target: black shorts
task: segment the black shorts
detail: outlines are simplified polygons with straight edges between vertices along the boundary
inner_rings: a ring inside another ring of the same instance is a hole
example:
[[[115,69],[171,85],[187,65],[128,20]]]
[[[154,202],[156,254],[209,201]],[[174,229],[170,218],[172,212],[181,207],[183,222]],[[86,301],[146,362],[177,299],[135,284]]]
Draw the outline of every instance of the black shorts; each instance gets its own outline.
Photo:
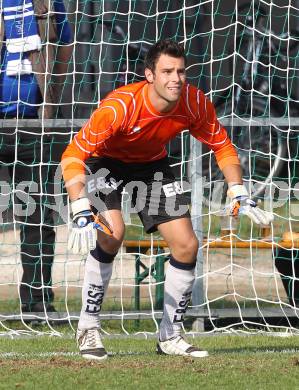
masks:
[[[86,190],[94,212],[101,212],[114,209],[121,210],[121,206],[123,190],[125,189],[124,193],[128,194],[130,200],[129,212],[137,212],[142,222],[147,233],[151,233],[157,230],[157,226],[162,223],[172,220],[185,217],[190,218],[189,209],[189,198],[182,191],[180,184],[176,181],[167,157],[153,162],[141,163],[127,163],[111,158],[104,157],[102,158],[91,158],[86,161],[87,169]]]

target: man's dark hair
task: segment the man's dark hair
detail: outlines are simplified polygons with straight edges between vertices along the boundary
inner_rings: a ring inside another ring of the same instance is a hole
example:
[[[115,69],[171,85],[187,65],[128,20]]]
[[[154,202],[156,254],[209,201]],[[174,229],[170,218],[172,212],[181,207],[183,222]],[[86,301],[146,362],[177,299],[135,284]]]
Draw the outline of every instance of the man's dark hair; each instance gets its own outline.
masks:
[[[184,58],[185,63],[186,65],[187,60],[185,52],[183,45],[177,42],[170,39],[165,39],[156,42],[155,44],[151,46],[146,56],[144,63],[144,67],[149,69],[153,72],[155,68],[156,63],[161,55],[164,54],[177,58]]]

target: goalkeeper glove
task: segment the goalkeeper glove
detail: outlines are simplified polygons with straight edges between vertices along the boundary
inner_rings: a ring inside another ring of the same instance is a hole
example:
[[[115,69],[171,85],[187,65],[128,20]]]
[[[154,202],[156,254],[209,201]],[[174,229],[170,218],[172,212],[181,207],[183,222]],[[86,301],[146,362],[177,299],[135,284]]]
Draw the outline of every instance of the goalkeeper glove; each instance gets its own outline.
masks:
[[[97,229],[109,235],[112,235],[112,231],[110,227],[107,222],[92,213],[90,206],[89,200],[86,198],[81,198],[71,203],[71,208],[73,216],[72,230],[68,242],[68,250],[75,254],[85,254],[96,247],[96,243],[97,237],[96,229]]]
[[[235,217],[241,214],[246,215],[254,222],[257,224],[267,225],[271,223],[274,219],[273,213],[265,211],[261,209],[257,206],[256,202],[249,198],[249,195],[244,185],[234,185],[228,189],[228,196],[232,199],[230,206],[230,215]]]

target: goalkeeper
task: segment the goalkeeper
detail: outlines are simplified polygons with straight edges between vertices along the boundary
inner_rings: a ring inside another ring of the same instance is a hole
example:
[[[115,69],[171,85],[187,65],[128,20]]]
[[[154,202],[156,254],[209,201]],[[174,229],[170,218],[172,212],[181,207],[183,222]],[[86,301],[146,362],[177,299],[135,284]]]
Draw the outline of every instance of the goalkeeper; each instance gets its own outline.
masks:
[[[165,145],[187,127],[193,137],[206,144],[214,151],[218,164],[228,183],[231,200],[231,214],[245,213],[256,224],[269,224],[273,219],[273,215],[262,210],[251,200],[243,184],[240,163],[235,149],[232,145],[225,130],[218,122],[213,105],[200,90],[186,82],[186,57],[182,45],[170,40],[161,40],[151,47],[145,60],[145,81],[131,84],[115,90],[100,102],[99,107],[65,150],[62,159],[63,175],[71,202],[73,225],[68,248],[75,253],[89,253],[87,257],[82,295],[82,307],[76,337],[81,356],[88,359],[105,359],[107,354],[101,341],[99,314],[112,272],[112,264],[124,238],[124,224],[121,212],[121,193],[124,186],[128,185],[137,189],[134,193],[134,203],[147,234],[157,230],[167,243],[171,253],[169,264],[166,271],[164,305],[157,346],[157,352],[161,354],[189,356],[196,358],[208,356],[208,352],[189,344],[181,335],[182,322],[191,297],[198,246],[198,240],[192,228],[187,201],[169,166]]]

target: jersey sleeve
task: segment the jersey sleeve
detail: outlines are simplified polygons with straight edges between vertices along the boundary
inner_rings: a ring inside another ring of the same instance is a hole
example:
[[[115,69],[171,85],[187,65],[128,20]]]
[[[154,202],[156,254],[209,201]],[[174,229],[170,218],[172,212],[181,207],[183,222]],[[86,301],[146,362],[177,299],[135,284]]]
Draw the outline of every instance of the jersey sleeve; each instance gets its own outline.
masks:
[[[214,106],[201,90],[197,90],[192,106],[193,106],[193,112],[192,123],[189,130],[192,135],[197,139],[208,146],[208,147],[214,151],[219,168],[222,169],[228,165],[235,164],[240,165],[239,159],[235,148],[232,144],[224,127],[222,127],[217,118]]]
[[[80,174],[85,174],[85,166],[84,161],[93,154],[101,155],[103,150],[105,147],[105,142],[114,134],[121,130],[121,126],[124,119],[124,113],[121,112],[121,108],[111,102],[106,102],[99,107],[92,115],[88,121],[74,137],[71,143],[67,147],[62,156],[62,160],[61,162],[64,180],[66,181]]]

